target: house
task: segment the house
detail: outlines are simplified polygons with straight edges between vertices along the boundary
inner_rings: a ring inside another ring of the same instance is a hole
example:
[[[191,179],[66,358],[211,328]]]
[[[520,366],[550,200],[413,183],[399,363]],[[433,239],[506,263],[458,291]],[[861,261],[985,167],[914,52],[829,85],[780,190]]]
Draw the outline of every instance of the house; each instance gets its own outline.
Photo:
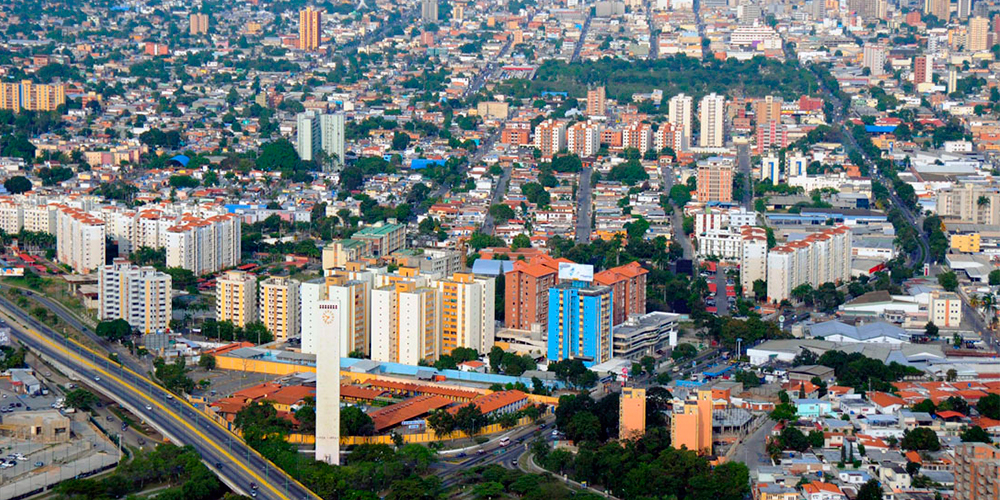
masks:
[[[757,483],[754,488],[754,497],[758,500],[798,500],[799,496],[797,491],[793,488],[772,483]]]
[[[878,413],[878,408],[875,404],[860,397],[845,397],[839,401],[839,407],[840,411],[848,415],[861,416],[865,416]]]
[[[878,467],[879,479],[883,486],[889,488],[894,491],[911,488],[911,477],[899,463],[884,462]]]
[[[831,403],[828,401],[817,399],[793,399],[792,402],[796,408],[796,414],[801,417],[810,418],[818,418],[824,415],[831,413]]]
[[[869,481],[872,478],[868,472],[861,470],[845,470],[847,469],[838,471],[838,478],[842,483],[856,485],[861,485]]]
[[[833,484],[816,481],[803,485],[803,494],[806,500],[846,500],[847,497],[839,487]]]
[[[906,405],[905,401],[901,398],[891,394],[882,392],[871,392],[867,395],[870,401],[877,406],[878,412],[884,415],[893,415],[895,414]]]
[[[895,437],[900,440],[904,433],[902,429],[899,425],[898,418],[894,415],[888,415],[877,414],[865,416],[858,420],[861,428],[860,432],[869,436],[881,438]]]
[[[467,372],[486,373],[487,366],[484,362],[477,360],[471,360],[463,362],[458,365],[458,369],[462,371]]]
[[[917,427],[930,426],[933,424],[933,418],[928,412],[916,412],[904,409],[899,411],[898,414],[899,422],[905,430],[911,430]]]

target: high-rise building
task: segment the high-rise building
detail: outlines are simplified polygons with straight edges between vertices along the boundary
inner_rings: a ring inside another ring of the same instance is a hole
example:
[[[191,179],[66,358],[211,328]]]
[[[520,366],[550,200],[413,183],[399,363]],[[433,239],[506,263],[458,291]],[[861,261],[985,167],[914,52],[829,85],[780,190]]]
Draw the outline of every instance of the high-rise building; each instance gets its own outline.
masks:
[[[178,267],[192,271],[197,276],[216,272],[222,269],[238,266],[241,260],[241,240],[242,220],[238,214],[226,214],[202,218],[186,215],[177,220],[175,224],[167,229],[165,234],[166,262],[167,267]]]
[[[968,19],[972,11],[973,0],[958,0],[957,5],[957,17],[962,20]]]
[[[991,444],[981,443],[963,443],[955,447],[954,472],[954,500],[1000,500],[1000,450]]]
[[[851,276],[852,237],[850,229],[845,226],[840,226],[809,235],[804,239],[795,241],[769,249],[767,261],[767,300],[776,303],[791,297],[791,291],[801,284],[807,283],[817,288],[824,283],[830,282],[837,283],[849,280]]]
[[[636,261],[628,264],[605,270],[596,274],[593,281],[597,284],[611,287],[613,292],[613,326],[623,324],[630,316],[640,316],[646,314],[646,282],[649,271],[644,268]]]
[[[655,143],[653,139],[653,132],[651,124],[635,121],[626,126],[622,133],[622,144],[624,148],[633,148],[637,149],[642,153],[655,148]]]
[[[783,98],[772,96],[767,96],[762,99],[758,99],[754,101],[753,105],[755,120],[758,125],[764,123],[774,120],[781,121],[781,110],[783,103]]]
[[[693,97],[682,93],[670,98],[668,106],[668,121],[676,127],[680,127],[682,151],[690,147],[692,130],[693,102]]]
[[[436,23],[438,20],[438,0],[421,0],[421,18],[424,23]]]
[[[705,203],[712,201],[727,202],[732,201],[732,166],[723,164],[713,163],[698,166],[697,175],[697,193],[698,201]]]
[[[286,340],[299,335],[300,303],[300,285],[298,281],[282,277],[271,277],[259,284],[259,294],[258,305],[260,321],[273,335],[276,340]]]
[[[195,35],[205,34],[208,32],[209,16],[203,13],[194,13],[190,15],[189,22],[189,35]]]
[[[793,177],[806,176],[808,172],[809,159],[800,153],[797,152],[786,156],[786,173],[788,177]]]
[[[439,356],[437,333],[439,329],[440,316],[438,310],[437,289],[418,286],[415,280],[400,280],[392,284],[373,289],[371,295],[371,360],[417,365],[422,360],[432,361]]]
[[[557,274],[558,264],[551,258],[545,256],[533,258],[530,263],[519,260],[513,263],[513,269],[505,274],[505,323],[508,328],[524,330],[530,330],[533,325],[540,325],[543,329],[548,322],[548,290],[557,284]]]
[[[754,282],[758,280],[767,281],[767,237],[765,229],[756,227],[745,226],[740,229],[741,246],[740,271],[741,285],[745,296],[752,296]]]
[[[321,119],[314,111],[310,110],[296,114],[297,153],[303,161],[312,161],[320,149],[322,144],[322,135],[320,125]]]
[[[547,357],[550,362],[574,358],[579,359],[588,367],[608,361],[613,357],[612,324],[613,311],[612,288],[607,286],[591,286],[589,282],[581,281],[569,281],[548,289],[548,350]]]
[[[684,150],[682,125],[677,125],[667,122],[660,124],[658,129],[654,134],[654,142],[657,151],[662,151],[666,148],[671,148],[675,153]]]
[[[440,355],[448,355],[457,347],[470,348],[482,353],[487,352],[493,347],[495,328],[495,279],[478,277],[470,273],[456,273],[449,279],[440,280],[435,283],[438,289],[441,303],[441,332]]]
[[[758,154],[764,154],[773,149],[782,148],[787,147],[789,141],[787,131],[783,123],[778,120],[773,120],[757,124],[756,131],[756,137],[755,152]]]
[[[352,235],[352,239],[364,242],[367,246],[366,249],[367,255],[378,257],[387,256],[406,247],[406,226],[402,224],[393,224],[379,222],[373,225],[363,228]]]
[[[100,268],[105,262],[105,224],[103,220],[77,208],[62,206],[57,214],[56,223],[56,237],[57,251],[56,255],[59,262],[69,266],[76,272],[82,274],[88,274]]]
[[[777,185],[781,180],[780,159],[772,153],[762,158],[762,162],[760,172],[760,180],[771,180],[772,184]]]
[[[619,440],[634,439],[642,437],[645,433],[646,421],[646,393],[645,389],[630,387],[623,387],[620,397]]]
[[[318,50],[321,42],[322,26],[322,12],[311,7],[308,7],[300,12],[299,39],[299,49],[307,51],[314,51]]]
[[[716,148],[723,147],[725,143],[724,130],[725,104],[725,97],[713,93],[701,99],[700,106],[700,121],[701,127],[699,141],[699,145],[704,148]]]
[[[933,72],[932,68],[933,62],[933,57],[930,55],[923,55],[914,58],[914,84],[931,83],[933,82]]]
[[[339,341],[318,342],[316,356],[316,392],[315,459],[334,465],[340,465],[340,362],[341,354]],[[320,321],[317,327],[316,337],[333,340],[338,334],[337,325],[341,323],[338,318],[342,312],[337,304],[321,300],[317,305]]]
[[[370,340],[370,318],[371,306],[370,302],[371,282],[360,279],[352,279],[346,275],[329,276],[326,281],[328,288],[328,301],[337,305],[341,315],[337,329],[340,345],[340,349],[344,357],[353,352],[370,355],[371,351]],[[303,330],[303,351],[306,353],[307,343],[319,344],[323,339],[307,339]]]
[[[588,90],[587,95],[587,102],[586,111],[588,116],[603,116],[606,112],[606,98],[605,87],[600,86]]]
[[[539,149],[543,158],[550,158],[556,153],[566,148],[566,122],[558,120],[549,119],[540,123],[536,126],[535,133],[535,147]]]
[[[946,23],[950,17],[950,0],[925,0],[924,5],[924,14],[934,15],[939,20]]]
[[[55,111],[57,107],[65,103],[65,85],[61,83],[49,84],[36,84],[29,80],[24,80],[20,82],[8,83],[0,83],[0,109],[11,110],[16,113],[22,110],[33,111]]]
[[[863,49],[863,66],[869,68],[872,76],[879,76],[885,73],[884,67],[886,62],[887,50],[885,46],[870,44],[866,44]]]
[[[341,113],[325,114],[320,116],[320,124],[321,146],[323,150],[327,155],[337,165],[343,165],[345,160],[345,116]]]
[[[567,128],[567,150],[582,157],[591,157],[595,155],[600,147],[600,127],[598,123],[589,121],[587,122],[577,122]]]
[[[683,448],[694,451],[701,455],[708,455],[712,454],[713,440],[712,418],[713,402],[712,389],[699,389],[688,396],[695,398],[685,401],[679,412],[676,407],[672,415],[670,428],[671,434],[671,446],[678,449]]]
[[[171,294],[171,275],[160,272],[150,266],[139,266],[131,264],[128,260],[119,258],[109,265],[102,266],[98,274],[99,306],[99,319],[104,320],[125,319],[133,329],[145,333],[167,332],[172,311]]]
[[[947,91],[949,95],[957,90],[957,68],[953,65],[948,65],[948,74]]]
[[[227,272],[216,280],[216,321],[228,321],[237,327],[244,327],[249,323],[258,320],[257,305],[257,277],[244,271],[232,270]]]
[[[971,52],[975,52],[986,51],[989,47],[989,20],[984,17],[977,16],[969,20],[967,50]]]
[[[339,341],[338,339],[328,338],[321,338],[321,332],[326,328],[331,328],[334,335],[342,335],[343,331],[336,325],[329,327],[324,323],[319,306],[320,302],[328,300],[329,296],[327,281],[325,278],[316,278],[307,281],[301,282],[299,288],[300,312],[301,347],[303,353],[317,354],[318,344],[324,341],[328,342]],[[339,317],[343,312],[338,308]]]

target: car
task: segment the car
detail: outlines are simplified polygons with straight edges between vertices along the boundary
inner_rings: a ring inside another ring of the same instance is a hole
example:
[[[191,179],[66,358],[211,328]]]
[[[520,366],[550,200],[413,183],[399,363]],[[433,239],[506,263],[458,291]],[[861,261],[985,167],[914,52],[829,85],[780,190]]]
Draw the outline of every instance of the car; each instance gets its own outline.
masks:
[[[223,463],[218,461],[216,462],[215,463],[215,468],[221,470],[223,466],[222,464]]]
[[[477,454],[480,455],[485,454],[485,450],[481,449],[479,449],[478,451],[477,449]]]
[[[251,493],[251,497],[254,498],[257,496],[257,490],[252,490]]]
[[[96,407],[98,408],[102,408],[103,407],[103,403],[101,401],[97,401],[96,403]]]
[[[99,382],[102,379],[98,376],[96,376],[95,375],[94,380]]]
[[[174,398],[175,397],[171,394],[168,394],[167,397],[168,400],[173,400]]]
[[[152,406],[147,404],[146,406],[145,404],[145,408],[147,411],[151,411],[153,409]]]
[[[106,418],[106,419],[108,422],[112,422],[114,419],[114,417],[110,415],[109,414]]]
[[[41,467],[45,464],[41,461],[36,461],[34,464],[35,467]]]
[[[4,399],[8,397],[7,394],[3,393],[5,394],[2,394],[2,398]]]
[[[254,482],[251,482],[250,484],[250,488],[253,490],[257,490],[258,489],[258,485]]]
[[[467,457],[467,454],[464,452],[460,452],[457,456],[457,458],[462,458]]]
[[[143,438],[139,438],[137,442],[141,446],[146,444],[146,442]]]
[[[22,407],[22,403],[18,402],[13,405],[17,407]]]
[[[518,464],[518,459],[517,461],[516,459],[512,461],[512,465],[515,466],[519,465]]]

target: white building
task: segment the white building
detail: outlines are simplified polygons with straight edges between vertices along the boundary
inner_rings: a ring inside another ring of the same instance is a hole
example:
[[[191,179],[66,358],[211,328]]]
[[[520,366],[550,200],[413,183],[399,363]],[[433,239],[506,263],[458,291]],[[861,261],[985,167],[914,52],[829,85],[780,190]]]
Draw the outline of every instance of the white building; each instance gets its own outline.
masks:
[[[699,145],[703,148],[722,148],[725,144],[724,129],[725,119],[725,97],[714,93],[704,96],[700,103],[700,115],[701,133],[699,139]]]
[[[334,465],[340,465],[340,448],[339,444],[340,434],[340,342],[332,341],[317,344],[316,361],[317,366],[316,377],[316,403],[315,459]],[[338,334],[337,328],[340,312],[338,305],[325,301],[320,301],[317,305],[319,322],[316,326],[318,337],[335,339]]]
[[[393,362],[413,365],[417,365],[420,360],[435,360],[439,352],[436,334],[439,328],[440,317],[437,306],[437,290],[432,288],[418,288],[413,281],[375,288],[371,294],[371,339],[372,347],[371,360]]]
[[[807,175],[808,169],[809,159],[805,156],[799,153],[786,156],[786,174],[789,179],[794,177],[805,176]]]
[[[928,315],[929,321],[941,328],[957,328],[961,325],[962,317],[962,302],[957,294],[949,292],[933,292],[929,304]]]
[[[778,302],[790,298],[792,289],[807,282],[815,288],[824,283],[850,280],[852,246],[850,229],[845,226],[839,226],[812,234],[802,240],[794,241],[771,249],[768,254],[767,266],[768,302]]]
[[[767,281],[767,251],[768,253],[766,230],[758,227],[743,226],[740,231],[741,242],[740,271],[741,283],[745,297],[752,295],[754,282],[758,280]]]
[[[241,260],[241,221],[237,214],[214,215],[204,219],[192,216],[183,216],[166,233],[166,266],[171,267],[178,267],[190,270],[196,275],[213,273],[225,268],[238,266]]]
[[[713,256],[723,259],[739,259],[741,254],[742,242],[741,236],[733,233],[728,230],[711,230],[697,237],[698,253],[699,257],[706,257]]]
[[[345,149],[345,116],[341,113],[325,114],[321,115],[320,120],[321,146],[324,152],[339,165],[343,165],[346,152]]]
[[[780,165],[780,160],[775,154],[770,154],[762,158],[762,163],[760,169],[760,177],[761,181],[770,179],[773,185],[777,185],[782,179]]]
[[[69,266],[77,273],[86,274],[98,270],[105,263],[105,225],[103,220],[84,211],[79,209],[63,206],[59,211],[57,217],[57,258],[60,262]]]
[[[141,267],[131,264],[127,259],[115,259],[113,264],[102,266],[98,274],[99,312],[99,320],[125,319],[134,330],[146,333],[167,332],[172,311],[171,294],[171,276],[148,266]]]
[[[600,147],[600,125],[596,122],[576,122],[568,128],[566,136],[567,140],[567,149],[581,157],[590,157],[595,155]]]
[[[320,119],[315,111],[310,110],[296,114],[296,149],[299,156],[303,161],[312,161],[319,150],[320,150],[322,137],[320,127]]]
[[[680,129],[682,140],[682,150],[689,149],[691,142],[692,121],[693,113],[693,97],[682,93],[670,98],[668,105],[668,118],[669,122]]]

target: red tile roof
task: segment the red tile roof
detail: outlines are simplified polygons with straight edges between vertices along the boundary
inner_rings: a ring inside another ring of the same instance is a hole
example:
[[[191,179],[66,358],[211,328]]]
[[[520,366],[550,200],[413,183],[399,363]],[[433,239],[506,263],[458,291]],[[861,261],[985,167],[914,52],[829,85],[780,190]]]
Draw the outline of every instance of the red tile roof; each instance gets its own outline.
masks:
[[[443,408],[453,403],[453,401],[442,396],[432,395],[421,395],[409,399],[400,403],[379,409],[369,414],[373,421],[377,433],[406,421],[416,418],[438,409]]]
[[[448,411],[454,414],[461,408],[469,404],[478,406],[482,414],[486,415],[512,404],[527,399],[527,395],[523,392],[518,390],[511,390],[507,391],[500,391],[487,395],[481,396],[469,402],[450,408]]]

